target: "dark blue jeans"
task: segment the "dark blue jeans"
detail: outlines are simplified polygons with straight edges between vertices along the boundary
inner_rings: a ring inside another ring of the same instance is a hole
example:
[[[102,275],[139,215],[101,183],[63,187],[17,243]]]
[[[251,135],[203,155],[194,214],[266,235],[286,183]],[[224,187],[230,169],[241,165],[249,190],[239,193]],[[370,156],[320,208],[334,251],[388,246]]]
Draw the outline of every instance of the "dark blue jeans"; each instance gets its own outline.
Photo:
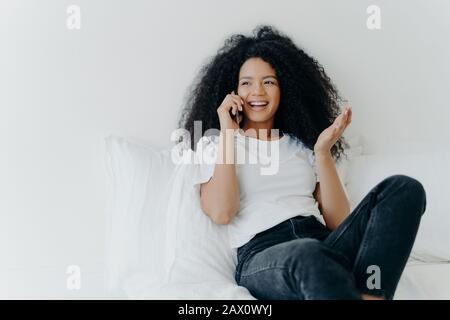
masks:
[[[385,179],[374,187],[364,198],[347,218],[333,231],[329,230],[313,216],[298,216],[287,220],[263,232],[259,233],[247,243],[238,249],[238,262],[235,274],[236,283],[247,288],[256,299],[284,300],[307,299],[361,299],[361,292],[381,297],[392,299],[415,240],[421,217],[426,207],[426,198],[425,191],[421,183],[410,177],[402,175],[394,175]]]

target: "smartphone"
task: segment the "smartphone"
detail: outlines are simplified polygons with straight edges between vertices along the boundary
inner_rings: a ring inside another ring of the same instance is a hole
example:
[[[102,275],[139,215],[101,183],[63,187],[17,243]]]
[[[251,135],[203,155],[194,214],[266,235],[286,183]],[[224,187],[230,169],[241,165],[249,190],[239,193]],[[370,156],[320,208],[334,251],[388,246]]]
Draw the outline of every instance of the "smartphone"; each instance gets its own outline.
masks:
[[[243,119],[243,112],[238,110],[237,111],[236,115],[233,115],[232,111],[230,109],[230,116],[235,120],[239,127]]]

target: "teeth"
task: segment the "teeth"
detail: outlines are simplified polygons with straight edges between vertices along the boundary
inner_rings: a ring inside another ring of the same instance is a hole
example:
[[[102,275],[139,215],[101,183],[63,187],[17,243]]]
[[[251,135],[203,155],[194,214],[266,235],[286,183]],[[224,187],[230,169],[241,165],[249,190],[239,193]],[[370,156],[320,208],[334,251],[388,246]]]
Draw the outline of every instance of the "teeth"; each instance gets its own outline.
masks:
[[[264,106],[268,104],[267,102],[250,102],[250,105],[255,106]]]

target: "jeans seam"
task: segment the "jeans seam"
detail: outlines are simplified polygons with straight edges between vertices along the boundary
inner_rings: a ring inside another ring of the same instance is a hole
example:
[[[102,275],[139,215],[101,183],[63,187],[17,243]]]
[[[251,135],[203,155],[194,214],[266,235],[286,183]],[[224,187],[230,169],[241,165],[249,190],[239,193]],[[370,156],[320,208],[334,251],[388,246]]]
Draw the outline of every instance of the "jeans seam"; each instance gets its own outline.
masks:
[[[364,256],[365,252],[366,251],[368,247],[367,242],[368,242],[368,238],[365,234],[362,240],[354,264],[353,273],[354,275],[357,268],[357,267],[360,262],[362,256]],[[375,223],[375,215],[370,214],[369,219],[367,225],[365,229],[365,233],[369,231],[372,228]],[[361,292],[362,293],[369,294],[373,294],[373,290],[370,290],[367,286],[367,279],[366,282],[363,286],[358,288]],[[365,210],[372,210],[373,208],[373,204],[376,199],[376,195],[373,195],[369,200],[367,209]],[[378,291],[382,293],[383,297],[387,297],[384,289],[380,288]]]
[[[356,215],[359,215],[363,208],[360,208],[353,218],[352,216],[352,221],[346,225],[336,237],[333,241],[333,242],[328,245],[332,247],[336,244],[336,243],[349,228],[354,222],[356,219]],[[363,206],[365,206],[367,211],[367,208],[370,208],[369,204],[371,204],[373,199],[376,195],[377,194],[372,193],[371,196]]]
[[[360,261],[361,257],[367,248],[367,242],[368,240],[366,236],[366,232],[371,228],[374,222],[373,221],[372,216],[371,216],[365,229],[365,233],[361,242],[360,247],[357,254],[354,264],[354,269],[355,271],[356,267]]]
[[[241,265],[241,270],[244,265],[246,261],[247,263],[248,258],[255,253],[259,251],[256,249],[251,249],[253,250],[249,250],[249,252],[245,252],[243,253],[241,259],[240,257],[239,261]]]
[[[244,277],[248,277],[256,274],[263,271],[267,271],[273,269],[284,270],[288,270],[289,272],[290,268],[289,267],[279,266],[269,266],[271,267],[266,267],[255,270],[248,274],[242,274],[241,272],[240,279],[241,279]]]
[[[352,216],[352,221],[349,222],[341,231],[329,245],[331,247],[333,247],[336,243],[349,228],[354,222],[356,215],[353,218]],[[360,211],[359,211],[355,214],[359,214]],[[366,203],[365,205],[367,205]]]
[[[296,234],[295,230],[295,226],[293,222],[292,223],[292,219],[289,219],[289,221],[291,225],[292,229],[292,234],[293,232],[294,237],[298,238],[300,237]]]
[[[369,216],[367,226],[366,226],[362,241],[360,245],[360,250],[358,251],[362,253],[361,254],[357,254],[354,265],[356,267],[357,263],[358,264],[363,252],[366,250],[367,246],[367,242],[368,240],[366,234],[372,227],[374,223],[375,216],[370,213]],[[373,209],[373,205],[375,198],[376,200],[376,195],[372,195],[367,204],[366,210],[368,211]]]

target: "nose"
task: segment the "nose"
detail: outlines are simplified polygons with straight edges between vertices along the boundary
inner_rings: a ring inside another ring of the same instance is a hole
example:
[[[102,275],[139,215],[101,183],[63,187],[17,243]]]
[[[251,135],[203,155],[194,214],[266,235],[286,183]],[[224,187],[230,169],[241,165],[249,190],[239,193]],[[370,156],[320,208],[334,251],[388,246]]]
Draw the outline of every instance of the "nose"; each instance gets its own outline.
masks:
[[[253,90],[252,94],[255,95],[265,95],[265,90],[263,85],[259,83],[256,83]]]

